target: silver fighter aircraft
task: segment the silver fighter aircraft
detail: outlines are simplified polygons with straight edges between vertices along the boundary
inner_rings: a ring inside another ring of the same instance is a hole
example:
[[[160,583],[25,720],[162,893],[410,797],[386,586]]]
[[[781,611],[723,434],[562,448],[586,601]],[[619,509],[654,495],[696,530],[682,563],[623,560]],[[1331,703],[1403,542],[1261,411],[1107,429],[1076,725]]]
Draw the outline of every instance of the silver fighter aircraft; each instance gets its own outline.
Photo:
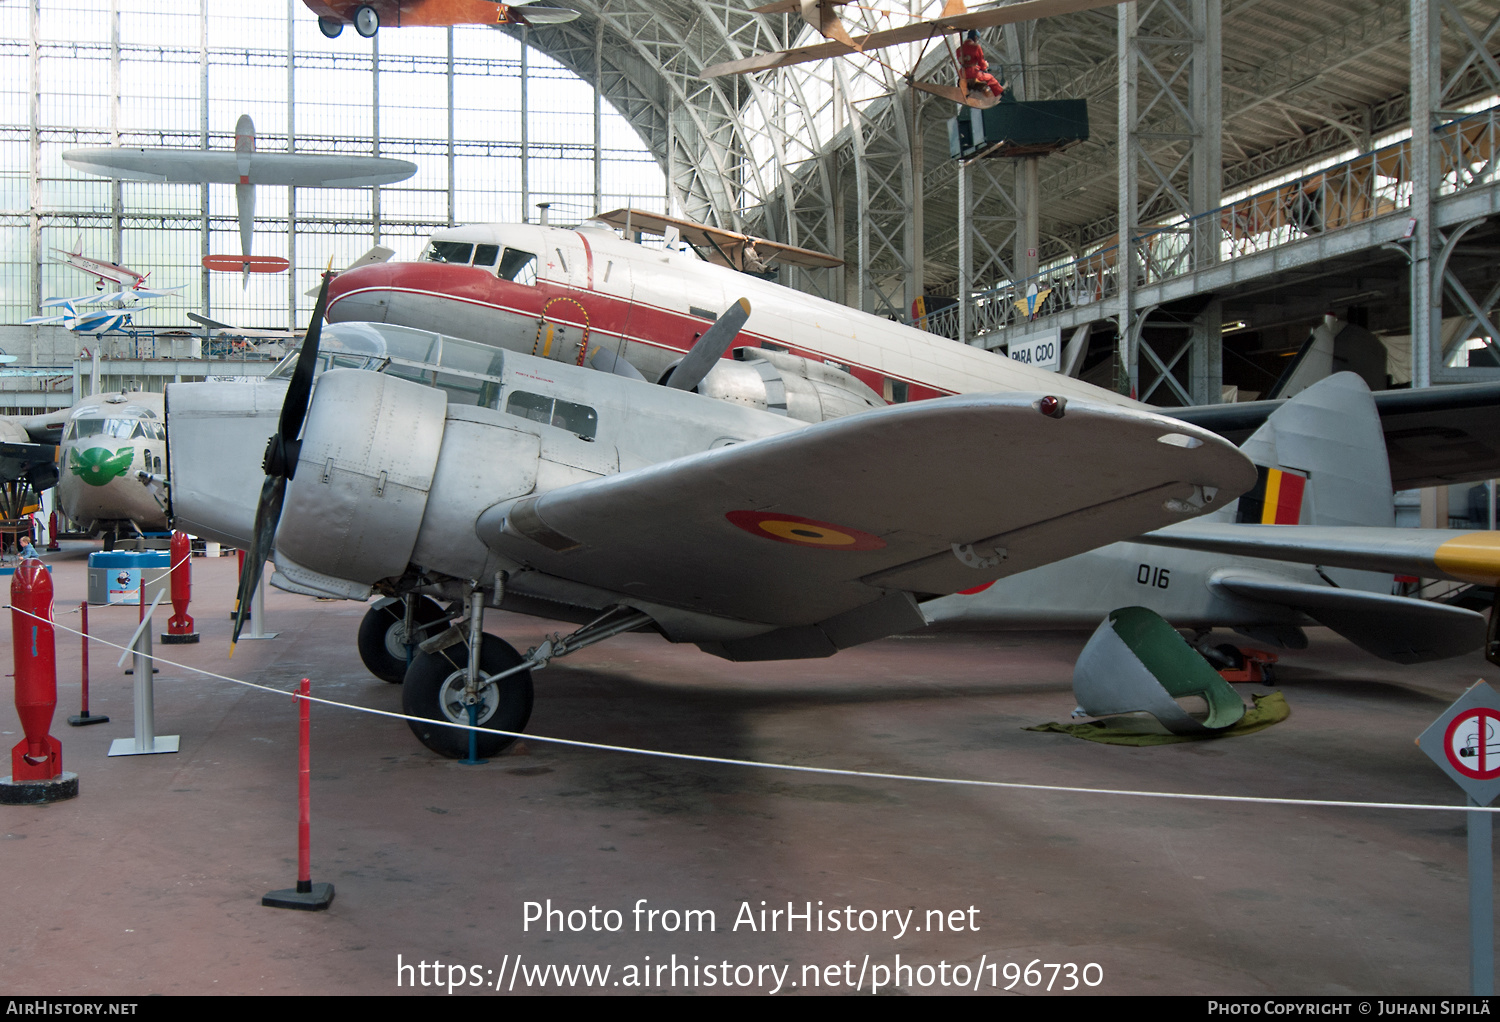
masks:
[[[167,394],[172,510],[179,529],[249,547],[240,603],[246,607],[267,558],[275,562],[274,584],[301,593],[361,600],[379,597],[360,632],[366,662],[388,670],[405,662],[405,636],[421,640],[403,677],[403,702],[421,742],[443,755],[461,756],[470,739],[449,724],[475,723],[510,735],[485,735],[475,750],[482,756],[503,749],[528,722],[533,672],[556,658],[625,631],[648,630],[735,661],[816,657],[924,624],[917,602],[1007,576],[1212,510],[1255,484],[1254,466],[1216,434],[1151,412],[1044,393],[959,396],[888,407],[866,386],[838,368],[756,348],[730,349],[750,310],[742,300],[719,317],[661,384],[399,326],[359,322],[321,327],[326,285],[304,344],[267,382],[175,384]],[[523,655],[482,628],[486,606],[581,623]]]

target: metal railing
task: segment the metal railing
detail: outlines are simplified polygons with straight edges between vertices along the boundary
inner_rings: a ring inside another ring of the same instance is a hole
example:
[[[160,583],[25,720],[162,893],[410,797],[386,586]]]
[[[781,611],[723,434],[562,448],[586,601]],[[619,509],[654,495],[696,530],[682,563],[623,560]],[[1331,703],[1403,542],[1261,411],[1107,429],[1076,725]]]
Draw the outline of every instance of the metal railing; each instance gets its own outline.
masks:
[[[1387,216],[1410,207],[1412,183],[1409,141],[1402,141],[1263,190],[1203,214],[1146,230],[1132,238],[1130,264],[1136,287],[1155,285],[1223,261],[1264,252]],[[1048,267],[1032,277],[972,294],[968,299],[967,338],[984,337],[1067,310],[1112,299],[1119,294],[1119,244],[1097,250],[1081,258]],[[1495,160],[1500,153],[1500,106],[1449,122],[1433,130],[1439,165],[1435,192],[1446,196],[1497,181]],[[917,327],[954,339],[959,337],[959,307],[957,303],[914,320]]]

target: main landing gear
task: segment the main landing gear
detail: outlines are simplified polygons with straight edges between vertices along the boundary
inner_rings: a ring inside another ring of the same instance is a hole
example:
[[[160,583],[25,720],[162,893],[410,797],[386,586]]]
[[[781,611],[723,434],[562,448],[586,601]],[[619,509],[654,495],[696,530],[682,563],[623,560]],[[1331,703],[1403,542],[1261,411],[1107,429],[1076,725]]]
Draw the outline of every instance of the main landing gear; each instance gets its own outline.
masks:
[[[369,38],[375,36],[380,26],[379,14],[370,6],[361,6],[355,11],[353,21],[356,30],[361,37]]]
[[[326,37],[331,39],[336,38],[343,32],[344,23],[338,19],[320,16],[318,19],[318,25],[320,30]]]
[[[481,631],[486,593],[476,588],[465,598],[465,616],[446,630],[422,642],[406,672],[402,692],[403,712],[416,720],[407,721],[413,733],[429,750],[450,758],[494,756],[513,743],[528,722],[533,702],[532,671],[543,668],[553,659],[650,623],[648,614],[617,606],[568,636],[553,635],[523,656],[504,640]]]
[[[440,604],[426,596],[407,596],[397,600],[383,601],[367,612],[359,628],[357,644],[361,660],[371,673],[389,683],[402,684],[408,668],[407,615],[411,614],[412,646],[418,645],[428,638],[447,616]]]

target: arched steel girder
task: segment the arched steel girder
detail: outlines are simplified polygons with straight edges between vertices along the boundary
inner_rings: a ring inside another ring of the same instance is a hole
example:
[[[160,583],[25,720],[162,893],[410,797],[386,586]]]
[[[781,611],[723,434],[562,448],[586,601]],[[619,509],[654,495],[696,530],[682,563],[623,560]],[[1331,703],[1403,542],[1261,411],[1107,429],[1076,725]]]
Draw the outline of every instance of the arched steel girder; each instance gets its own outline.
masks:
[[[785,76],[786,93],[781,95],[754,79],[700,80],[697,72],[707,64],[783,44],[769,19],[743,11],[714,8],[698,0],[679,1],[667,8],[579,2],[584,17],[571,24],[528,30],[527,41],[602,90],[604,95],[631,121],[668,173],[677,172],[671,186],[688,216],[736,229],[744,228],[744,211],[779,199],[790,215],[781,223],[758,224],[761,231],[794,243],[829,248],[833,232],[828,229],[806,238],[792,211],[808,206],[826,211],[834,206],[827,173],[821,170],[801,181],[793,172],[794,166],[813,159],[822,146],[813,121],[797,118],[806,135],[795,138],[785,129],[787,108],[808,109],[799,80]],[[595,30],[604,31],[602,81],[595,65]],[[673,120],[691,127],[694,137],[678,145]],[[769,149],[775,167],[762,167],[753,154]],[[753,105],[759,117],[745,118],[746,105]],[[808,187],[822,193],[809,203]],[[792,160],[792,141],[802,160]]]

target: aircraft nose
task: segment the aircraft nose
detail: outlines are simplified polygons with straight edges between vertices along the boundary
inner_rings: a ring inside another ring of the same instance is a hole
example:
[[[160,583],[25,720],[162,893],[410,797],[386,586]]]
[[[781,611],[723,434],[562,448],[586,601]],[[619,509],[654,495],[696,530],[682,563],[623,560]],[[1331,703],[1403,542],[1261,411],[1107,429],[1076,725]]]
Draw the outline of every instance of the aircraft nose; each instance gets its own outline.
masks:
[[[339,274],[330,283],[326,316],[329,323],[349,321],[382,323],[386,321],[391,296],[396,285],[398,268],[383,264],[361,267]]]
[[[275,432],[287,387],[285,380],[271,380],[252,383],[211,382],[169,385],[167,392],[167,431],[173,514],[176,527],[199,536],[240,547],[248,547],[253,536],[256,506],[264,476],[262,462],[268,439]]]

